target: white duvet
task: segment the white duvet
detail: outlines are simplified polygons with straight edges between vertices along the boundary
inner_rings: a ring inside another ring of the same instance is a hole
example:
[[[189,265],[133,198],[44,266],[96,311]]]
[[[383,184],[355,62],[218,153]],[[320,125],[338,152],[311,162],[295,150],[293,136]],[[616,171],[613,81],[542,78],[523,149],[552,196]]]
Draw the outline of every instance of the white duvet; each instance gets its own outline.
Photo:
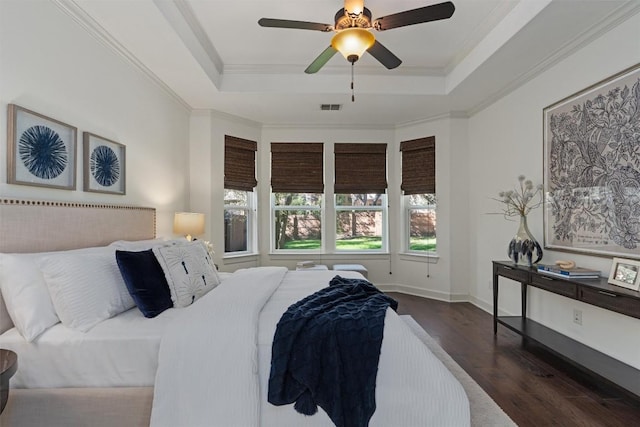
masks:
[[[277,407],[267,402],[267,391],[271,354],[271,343],[279,317],[292,303],[325,286],[336,273],[331,271],[292,272],[280,267],[263,267],[238,271],[182,314],[167,330],[161,341],[154,393],[151,426],[187,426],[191,427],[208,426],[234,427],[271,426],[275,427],[332,426],[332,422],[323,410],[309,417],[297,413],[291,405]],[[369,426],[399,427],[430,426],[468,426],[470,421],[469,404],[462,386],[390,308],[386,316],[376,388],[376,409]],[[356,273],[340,272],[342,276],[360,277]]]

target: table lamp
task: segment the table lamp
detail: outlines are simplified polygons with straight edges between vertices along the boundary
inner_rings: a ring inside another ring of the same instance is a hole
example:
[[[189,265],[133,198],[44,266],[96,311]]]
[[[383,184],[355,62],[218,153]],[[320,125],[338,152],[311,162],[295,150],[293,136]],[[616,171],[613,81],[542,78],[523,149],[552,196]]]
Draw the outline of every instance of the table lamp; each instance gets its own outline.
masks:
[[[192,240],[192,236],[198,236],[204,234],[205,228],[205,216],[203,213],[181,212],[176,212],[174,216],[173,232],[176,234],[180,234],[185,235],[186,239],[190,241]]]

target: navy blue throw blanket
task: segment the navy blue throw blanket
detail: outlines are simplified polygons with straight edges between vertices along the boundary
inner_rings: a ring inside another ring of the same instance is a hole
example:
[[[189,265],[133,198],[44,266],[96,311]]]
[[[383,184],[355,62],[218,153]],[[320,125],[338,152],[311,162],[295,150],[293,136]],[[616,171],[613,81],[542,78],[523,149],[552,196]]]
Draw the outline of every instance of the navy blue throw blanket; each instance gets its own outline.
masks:
[[[275,405],[283,405],[295,402],[295,410],[306,415],[314,415],[318,406],[322,407],[337,427],[359,427],[367,425],[376,408],[375,399],[375,388],[386,310],[390,306],[396,311],[397,302],[379,291],[374,285],[363,279],[349,279],[336,276],[330,282],[330,286],[319,291],[290,306],[279,321],[274,335],[268,393],[268,401]]]

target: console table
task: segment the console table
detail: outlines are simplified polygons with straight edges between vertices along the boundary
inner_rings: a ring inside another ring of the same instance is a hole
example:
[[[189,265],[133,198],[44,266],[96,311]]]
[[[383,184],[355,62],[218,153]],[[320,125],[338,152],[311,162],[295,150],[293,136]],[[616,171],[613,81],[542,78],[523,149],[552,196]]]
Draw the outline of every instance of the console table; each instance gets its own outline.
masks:
[[[494,336],[497,332],[497,325],[501,324],[525,338],[536,342],[567,361],[589,373],[613,383],[640,398],[640,370],[628,365],[527,318],[527,288],[531,286],[618,313],[640,319],[640,293],[620,287],[609,285],[606,278],[590,279],[568,279],[539,273],[535,267],[514,266],[511,261],[493,261],[493,318]],[[498,304],[499,276],[521,282],[521,316],[498,316]]]

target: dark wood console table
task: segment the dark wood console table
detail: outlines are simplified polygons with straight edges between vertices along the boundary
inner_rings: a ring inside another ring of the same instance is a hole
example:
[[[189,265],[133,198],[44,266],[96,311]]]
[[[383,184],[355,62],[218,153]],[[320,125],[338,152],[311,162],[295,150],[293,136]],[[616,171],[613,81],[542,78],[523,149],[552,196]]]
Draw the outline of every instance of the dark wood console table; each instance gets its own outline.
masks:
[[[501,324],[513,331],[541,345],[560,357],[590,374],[612,383],[631,393],[636,398],[640,398],[640,370],[615,359],[553,330],[539,323],[527,318],[527,288],[531,286],[618,313],[640,319],[640,293],[608,284],[606,278],[592,279],[566,279],[539,273],[535,267],[514,266],[511,261],[493,261],[493,318],[494,336],[497,332],[497,325]],[[498,316],[498,285],[500,276],[521,282],[521,316]]]

